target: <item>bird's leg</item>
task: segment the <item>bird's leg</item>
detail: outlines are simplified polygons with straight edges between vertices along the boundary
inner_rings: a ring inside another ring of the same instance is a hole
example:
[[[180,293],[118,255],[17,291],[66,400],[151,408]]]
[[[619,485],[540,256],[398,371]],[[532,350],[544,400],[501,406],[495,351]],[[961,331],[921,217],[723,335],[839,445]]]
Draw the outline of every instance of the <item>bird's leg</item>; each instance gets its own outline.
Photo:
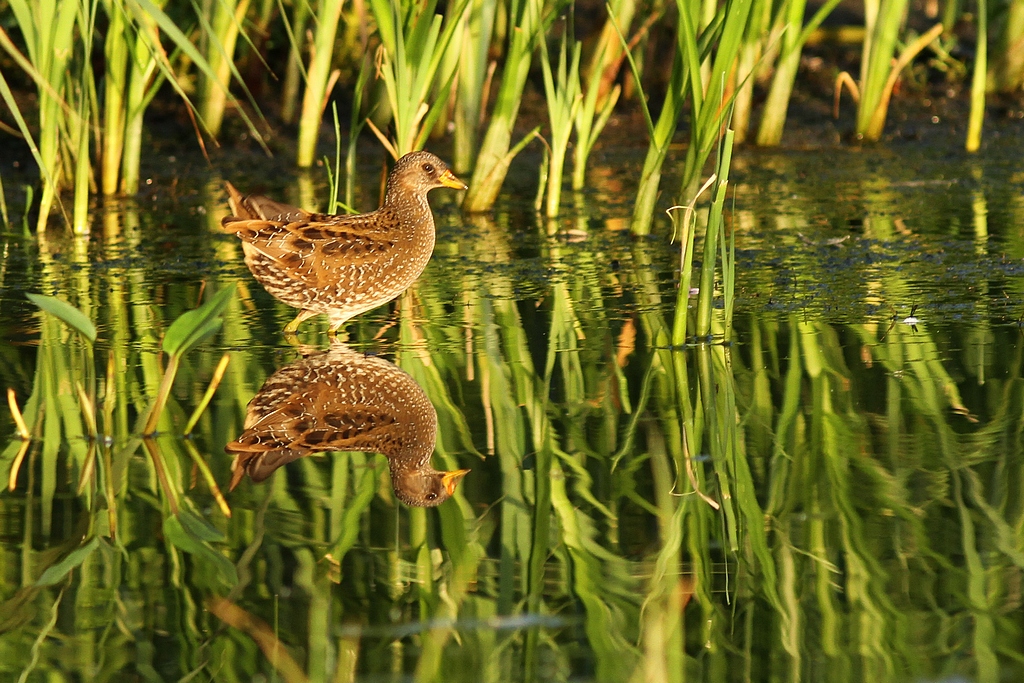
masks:
[[[303,322],[317,313],[303,308],[297,315],[284,329],[284,333],[287,335],[291,334],[292,335],[296,334],[299,326]]]
[[[343,343],[348,340],[348,335],[346,331],[341,330],[343,322],[336,325],[332,325],[329,327],[328,334],[329,340],[331,344],[338,342]]]
[[[332,341],[339,337],[339,332],[344,324],[346,322],[352,317],[351,314],[340,314],[340,312],[328,312],[329,325],[328,336]],[[343,341],[348,339],[347,334],[340,332],[340,339]]]
[[[283,334],[284,340],[292,347],[299,352],[302,357],[306,357],[319,352],[319,348],[313,345],[303,343],[295,332],[287,332]]]

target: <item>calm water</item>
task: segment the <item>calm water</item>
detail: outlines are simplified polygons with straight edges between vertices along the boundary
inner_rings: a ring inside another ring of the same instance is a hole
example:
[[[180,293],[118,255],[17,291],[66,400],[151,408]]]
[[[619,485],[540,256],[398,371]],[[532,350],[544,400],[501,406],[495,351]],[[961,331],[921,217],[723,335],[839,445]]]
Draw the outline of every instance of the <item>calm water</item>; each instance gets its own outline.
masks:
[[[14,392],[35,437],[25,447],[7,410],[0,411],[0,474],[17,465],[16,486],[0,493],[0,679],[36,681],[685,681],[1001,681],[1023,677],[1024,417],[1024,200],[1019,196],[1021,133],[1005,131],[976,159],[949,148],[741,154],[734,168],[739,294],[733,344],[669,350],[660,341],[672,322],[678,254],[663,219],[652,239],[630,239],[628,225],[641,157],[631,149],[604,153],[586,195],[566,198],[567,212],[552,227],[533,214],[536,159],[525,158],[493,215],[461,216],[451,191],[432,193],[439,238],[433,261],[410,293],[348,324],[349,346],[385,372],[408,373],[437,411],[436,468],[472,470],[440,508],[414,510],[395,501],[383,455],[319,454],[297,459],[257,484],[246,477],[229,493],[231,458],[223,449],[241,434],[247,405],[269,376],[328,346],[325,320],[305,324],[302,350],[287,344],[279,331],[294,315],[251,280],[236,239],[215,229],[226,208],[221,180],[313,208],[324,178],[232,170],[220,175],[188,160],[171,160],[136,202],[98,211],[92,238],[26,238],[18,227],[3,234],[0,273],[0,377]],[[239,287],[216,333],[184,357],[155,440],[137,438],[166,368],[160,342],[173,319],[234,282]],[[28,302],[23,292],[54,294],[79,306],[99,329],[94,347]],[[228,368],[190,437],[181,436],[225,353]],[[379,159],[369,152],[356,206],[375,207]],[[87,439],[91,403],[102,439]],[[329,381],[310,405],[331,405]]]

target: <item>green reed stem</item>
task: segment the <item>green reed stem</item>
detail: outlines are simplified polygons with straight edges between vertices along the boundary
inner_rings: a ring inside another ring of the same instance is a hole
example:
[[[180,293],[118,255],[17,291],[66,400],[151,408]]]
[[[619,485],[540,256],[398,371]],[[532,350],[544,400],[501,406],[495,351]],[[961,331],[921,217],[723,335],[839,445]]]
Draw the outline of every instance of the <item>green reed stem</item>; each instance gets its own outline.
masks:
[[[354,199],[356,171],[356,158],[358,137],[368,118],[364,117],[362,113],[362,106],[363,96],[372,71],[372,63],[369,56],[364,55],[360,65],[360,69],[353,95],[348,144],[345,162],[345,205],[352,208],[355,204]]]
[[[980,149],[985,108],[985,100],[988,70],[987,43],[988,29],[987,0],[977,0],[977,33],[974,69],[971,88],[971,103],[966,144],[966,151],[974,152]]]
[[[690,79],[691,103],[692,112],[690,125],[691,143],[688,147],[681,185],[681,197],[690,196],[697,186],[707,160],[720,142],[724,127],[728,126],[732,116],[732,102],[736,92],[727,90],[728,79],[735,67],[750,9],[750,2],[734,1],[718,9],[716,14],[699,42],[694,34],[684,35],[685,57],[690,74],[697,74],[701,67],[701,55],[705,52],[701,43],[712,35],[717,36],[714,58],[710,67],[706,89],[697,78]]]
[[[100,165],[101,191],[105,196],[117,193],[125,139],[127,113],[126,100],[128,81],[128,61],[130,46],[126,17],[118,5],[108,0],[105,10],[109,20],[104,47],[105,64],[104,73],[103,124],[102,151]]]
[[[737,60],[736,75],[736,93],[734,103],[733,127],[736,132],[736,142],[741,143],[747,140],[750,126],[756,72],[772,66],[777,55],[774,49],[778,43],[769,43],[773,21],[772,12],[772,3],[767,0],[753,0],[750,22],[747,27]]]
[[[787,115],[787,111],[798,69],[803,47],[810,35],[833,10],[841,0],[829,0],[819,7],[807,25],[803,27],[803,19],[806,7],[806,0],[789,0],[786,9],[786,20],[784,27],[783,45],[764,110],[757,137],[757,144],[763,146],[774,146],[780,143]]]
[[[685,345],[695,234],[695,207],[697,200],[710,185],[714,187],[706,231],[697,305],[695,334],[700,339],[709,339],[712,329],[712,312],[714,297],[715,268],[720,257],[722,265],[723,289],[726,296],[724,330],[727,339],[730,328],[733,305],[735,268],[734,263],[734,238],[727,239],[725,234],[724,209],[728,187],[729,171],[735,134],[731,129],[727,129],[721,145],[715,173],[696,194],[687,207],[673,207],[670,212],[681,245],[680,276],[671,340],[674,346]],[[681,213],[672,209],[684,209]]]
[[[393,119],[395,133],[394,152],[396,158],[422,147],[428,134],[443,112],[455,73],[444,74],[441,68],[450,53],[459,53],[462,32],[457,31],[470,0],[460,0],[447,18],[435,13],[436,0],[428,0],[424,7],[400,12],[398,5],[384,0],[370,0],[382,44],[378,57],[379,62],[378,73],[383,80]]]
[[[644,92],[639,69],[618,26],[613,21],[613,26],[617,32],[633,75],[650,140],[641,175],[631,226],[632,232],[637,235],[649,235],[661,178],[661,170],[685,100],[683,90],[687,81],[687,73],[682,54],[682,38],[684,31],[683,17],[688,16],[689,8],[682,0],[677,0],[678,20],[676,33],[677,41],[668,88],[657,123],[653,123]]]
[[[325,164],[329,175],[329,199],[326,213],[332,214],[338,211],[338,199],[340,188],[341,162],[342,164],[340,125],[336,102],[332,102],[332,117],[335,135],[335,147],[334,170],[331,174],[329,163]]]
[[[890,64],[896,47],[898,32],[906,10],[907,0],[871,0],[865,4],[865,35],[863,43],[859,84],[860,99],[857,116],[857,132],[871,140],[879,136],[873,138],[867,135],[872,129],[872,119],[882,100],[882,91],[890,70]]]
[[[543,210],[545,203],[545,198],[551,167],[551,149],[545,140],[541,162],[538,171],[538,186],[536,194],[534,198],[534,211],[539,213]],[[553,234],[552,227],[556,224],[551,220],[548,227],[548,235]]]
[[[327,87],[331,72],[331,64],[337,28],[339,24],[344,0],[323,0],[320,4],[316,19],[316,28],[312,49],[312,55],[300,117],[296,164],[301,168],[309,168],[316,157],[316,149],[321,123],[321,117],[326,105]]]
[[[728,239],[721,239],[721,252],[723,305],[722,328],[723,341],[727,342],[731,341],[733,313],[735,309],[736,271],[735,246],[735,230],[729,230]],[[735,203],[735,191],[733,197],[733,210]],[[725,230],[724,221],[721,229]],[[723,196],[723,204],[725,200]]]
[[[237,40],[241,31],[241,25],[249,8],[250,0],[218,0],[212,3],[212,16],[209,20],[209,31],[207,37],[207,61],[210,66],[210,74],[204,78],[202,95],[200,103],[200,114],[212,136],[218,136],[222,125],[232,71]]]
[[[155,434],[159,420],[171,391],[173,387],[174,379],[180,363],[180,358],[176,355],[172,355],[168,360],[167,366],[164,370],[157,392],[155,401],[151,409],[142,432],[144,436],[149,437]]]
[[[158,74],[158,61],[151,49],[154,40],[159,42],[159,29],[154,18],[147,13],[137,17],[134,38],[131,42],[131,58],[129,64],[124,141],[121,165],[121,189],[125,194],[134,195],[139,190],[143,135],[144,113],[156,90],[165,78],[166,69],[161,69]],[[166,0],[161,0],[161,8]]]
[[[190,435],[202,414],[204,413],[221,381],[230,361],[230,354],[225,353],[215,369],[210,382],[202,398],[196,407],[186,425],[183,434],[186,436]]]
[[[617,74],[623,58],[623,48],[619,41],[618,26],[624,31],[629,30],[636,8],[636,0],[615,0],[606,6],[609,16],[602,30],[587,67],[585,95],[581,106],[577,108],[574,123],[576,138],[572,184],[574,190],[581,190],[585,184],[587,162],[593,147],[608,121],[621,93],[621,85],[611,85]]]
[[[718,257],[720,239],[725,240],[725,225],[723,213],[727,194],[734,135],[732,130],[728,129],[724,136],[721,153],[717,167],[717,177],[705,237],[699,292],[697,305],[695,334],[700,339],[710,338],[711,332],[711,316],[715,290],[715,267]]]
[[[692,270],[696,225],[696,204],[701,195],[717,180],[717,175],[712,175],[694,196],[690,203],[684,207],[673,207],[668,210],[674,224],[674,238],[680,241],[680,280],[677,293],[676,308],[671,339],[674,346],[679,346],[685,343],[689,302],[692,278]],[[683,209],[681,215],[678,209]]]
[[[301,47],[304,43],[305,29],[310,17],[310,2],[300,2],[294,3],[292,19],[288,21],[288,14],[282,0],[277,0],[277,5],[285,33],[288,38],[290,47],[285,72],[284,82],[282,90],[282,103],[280,113],[281,121],[287,124],[294,123],[299,107],[299,91],[301,83],[306,80],[306,74],[303,66]]]
[[[501,83],[483,142],[480,148],[469,189],[463,202],[463,209],[470,212],[486,211],[493,205],[507,172],[511,160],[509,156],[513,130],[530,67],[532,53],[561,6],[561,0],[547,16],[543,14],[543,0],[523,0],[510,4],[509,25],[515,27],[510,33],[510,42],[501,77]]]
[[[546,43],[541,50],[541,61],[548,112],[551,129],[550,162],[546,186],[546,198],[544,204],[544,212],[547,217],[558,216],[560,202],[564,164],[570,136],[582,98],[579,74],[581,50],[581,45],[573,39],[571,64],[567,59],[567,48],[569,40],[564,36],[560,48],[557,73],[553,75]]]
[[[453,115],[454,122],[453,167],[457,173],[464,173],[472,169],[477,153],[481,124],[481,110],[484,105],[487,94],[484,86],[489,86],[489,52],[498,4],[487,0],[473,0],[462,16],[462,36],[460,40],[461,52],[458,71],[457,92]]]
[[[89,147],[93,124],[98,119],[94,115],[97,111],[97,99],[91,61],[92,45],[98,2],[94,0],[89,4],[83,4],[83,10],[88,10],[88,16],[81,19],[85,24],[82,28],[81,42],[84,56],[77,89],[78,105],[78,116],[69,121],[71,128],[70,137],[75,148],[74,161],[74,198],[72,222],[73,232],[81,235],[89,232],[89,194],[92,168]]]

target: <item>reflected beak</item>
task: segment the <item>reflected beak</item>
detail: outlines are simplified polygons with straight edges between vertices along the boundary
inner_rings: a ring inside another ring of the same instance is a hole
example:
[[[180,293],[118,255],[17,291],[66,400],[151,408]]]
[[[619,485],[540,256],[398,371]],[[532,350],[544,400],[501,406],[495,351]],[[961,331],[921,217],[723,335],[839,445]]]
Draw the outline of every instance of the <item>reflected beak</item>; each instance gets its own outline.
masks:
[[[467,469],[463,469],[459,470],[451,471],[443,473],[441,480],[449,496],[453,495],[456,487],[459,482],[471,470]]]
[[[468,186],[460,180],[449,170],[445,170],[439,177],[441,184],[447,187],[460,190],[464,190],[468,189]]]

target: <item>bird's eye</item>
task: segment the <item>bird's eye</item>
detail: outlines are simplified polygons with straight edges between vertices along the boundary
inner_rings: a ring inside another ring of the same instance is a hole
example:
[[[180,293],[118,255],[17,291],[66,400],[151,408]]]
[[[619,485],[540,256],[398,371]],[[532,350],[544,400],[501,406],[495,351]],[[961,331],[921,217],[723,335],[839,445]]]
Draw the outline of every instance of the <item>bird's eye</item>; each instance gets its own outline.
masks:
[[[436,499],[437,498],[437,494],[432,492],[427,494],[426,495],[426,499],[431,501]]]
[[[434,174],[435,170],[434,166],[428,163],[424,163],[422,167],[425,172],[429,174]]]

